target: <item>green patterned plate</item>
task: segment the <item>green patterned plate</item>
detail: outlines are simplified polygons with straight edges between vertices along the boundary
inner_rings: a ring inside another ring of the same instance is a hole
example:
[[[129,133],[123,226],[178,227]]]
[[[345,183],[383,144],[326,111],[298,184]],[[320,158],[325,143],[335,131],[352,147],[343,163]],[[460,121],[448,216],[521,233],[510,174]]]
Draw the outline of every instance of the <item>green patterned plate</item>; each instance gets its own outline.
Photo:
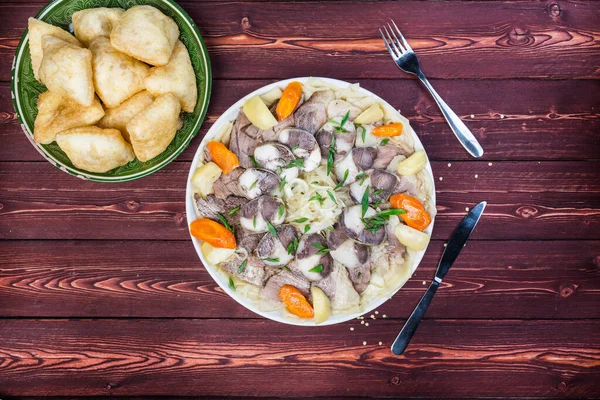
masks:
[[[12,71],[11,87],[13,104],[20,123],[27,137],[37,150],[50,162],[69,174],[85,179],[101,182],[121,182],[140,178],[159,170],[177,157],[189,144],[198,131],[207,111],[211,88],[212,78],[208,53],[202,38],[194,22],[181,7],[171,0],[55,0],[42,9],[36,18],[69,31],[72,13],[83,9],[99,7],[118,7],[126,9],[136,5],[152,5],[175,20],[180,30],[180,39],[187,47],[196,76],[198,88],[198,100],[194,113],[184,113],[183,125],[165,151],[153,159],[143,163],[137,159],[123,166],[104,173],[93,173],[76,168],[55,142],[45,145],[36,144],[33,139],[33,128],[37,110],[36,104],[39,94],[47,89],[35,79],[32,70],[27,31],[23,35],[17,48]]]

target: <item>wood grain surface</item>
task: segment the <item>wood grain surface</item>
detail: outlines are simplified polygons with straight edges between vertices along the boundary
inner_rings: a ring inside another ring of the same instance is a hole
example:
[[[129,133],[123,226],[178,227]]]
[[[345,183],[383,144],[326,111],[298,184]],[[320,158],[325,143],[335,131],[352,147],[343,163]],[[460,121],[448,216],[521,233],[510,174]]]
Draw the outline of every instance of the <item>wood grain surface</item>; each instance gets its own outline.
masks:
[[[140,396],[210,396],[216,398],[448,397],[461,398],[600,398],[600,184],[600,2],[591,0],[395,1],[180,1],[181,5],[196,22],[209,49],[215,79],[207,119],[187,150],[174,162],[150,177],[121,184],[98,184],[73,178],[47,163],[25,138],[13,110],[9,85],[11,61],[28,19],[45,6],[45,1],[13,0],[0,3],[0,348],[0,399],[9,396]],[[421,265],[401,290],[367,319],[316,329],[279,325],[249,312],[226,295],[203,268],[189,239],[184,203],[186,178],[196,149],[211,124],[240,97],[273,81],[298,76],[324,76],[356,82],[385,99],[409,118],[427,151],[434,170],[438,212],[432,241]],[[388,347],[431,280],[447,239],[468,208],[483,199],[489,202],[483,219],[441,287],[405,356],[393,357]],[[414,78],[397,70],[384,50],[377,28],[393,17],[417,52],[425,72],[439,93],[471,129],[486,151],[482,160],[471,159],[457,142],[432,99]]]

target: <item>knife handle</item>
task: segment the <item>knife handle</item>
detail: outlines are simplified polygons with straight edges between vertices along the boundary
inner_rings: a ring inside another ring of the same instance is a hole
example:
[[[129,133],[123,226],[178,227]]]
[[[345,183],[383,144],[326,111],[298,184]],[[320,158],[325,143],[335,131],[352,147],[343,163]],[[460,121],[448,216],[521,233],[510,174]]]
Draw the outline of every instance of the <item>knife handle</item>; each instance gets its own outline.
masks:
[[[418,327],[438,288],[441,281],[442,280],[436,277],[422,297],[418,304],[408,319],[392,345],[391,350],[395,355],[402,355],[406,349]]]

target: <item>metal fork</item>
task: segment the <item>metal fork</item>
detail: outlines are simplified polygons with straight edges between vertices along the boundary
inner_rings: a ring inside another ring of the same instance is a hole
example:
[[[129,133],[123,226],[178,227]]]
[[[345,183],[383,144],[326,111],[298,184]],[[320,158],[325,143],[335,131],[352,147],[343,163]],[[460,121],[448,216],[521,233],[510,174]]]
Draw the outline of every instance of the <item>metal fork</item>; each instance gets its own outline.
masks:
[[[421,70],[418,58],[396,25],[394,21],[391,21],[395,29],[395,31],[389,23],[384,29],[386,34],[380,29],[379,30],[386,46],[393,60],[398,67],[405,72],[416,75],[429,91],[433,97],[453,132],[462,145],[473,157],[478,158],[482,156],[484,152],[481,146],[471,132],[461,120],[451,109],[438,94],[431,85]]]

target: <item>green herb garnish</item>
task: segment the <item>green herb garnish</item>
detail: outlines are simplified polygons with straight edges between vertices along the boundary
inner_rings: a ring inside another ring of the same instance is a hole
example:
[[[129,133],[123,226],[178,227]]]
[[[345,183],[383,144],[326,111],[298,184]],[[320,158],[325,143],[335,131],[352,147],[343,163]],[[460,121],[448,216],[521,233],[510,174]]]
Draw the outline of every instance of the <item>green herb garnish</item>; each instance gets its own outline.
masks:
[[[362,186],[364,182],[368,177],[368,176],[365,172],[361,173],[356,176],[356,180],[361,182],[358,183]]]
[[[255,215],[253,218],[253,227],[256,228],[256,224],[257,220]]]
[[[359,126],[358,128],[362,129],[361,135],[362,143],[364,144],[366,140],[366,128],[363,127],[365,126]]]
[[[327,162],[327,174],[328,176],[331,172],[333,168],[335,157],[336,152],[335,147],[335,137],[336,136],[332,135],[330,145],[328,149]]]
[[[345,115],[340,123],[340,126],[343,130],[343,127],[348,120],[349,118],[350,111],[348,111]]]
[[[391,140],[388,138],[385,139],[380,142],[381,147],[382,146],[384,146]]]
[[[257,185],[258,181],[259,180],[255,180],[248,189],[249,191],[251,190]]]
[[[240,265],[237,270],[238,274],[242,273],[246,267],[247,265],[247,260],[244,260]]]
[[[300,218],[293,221],[293,222],[298,223],[303,223],[309,220],[307,219],[309,218],[304,217],[302,218]]]
[[[285,208],[283,204],[280,204],[279,208],[278,209],[278,218],[281,218],[283,215],[285,211]]]
[[[272,225],[270,221],[267,220],[266,223],[268,230],[271,235],[276,238],[278,237],[277,232],[277,231],[273,225]]]
[[[294,236],[294,237],[288,246],[287,251],[288,254],[292,254],[296,252],[298,247],[299,243],[298,239]]]
[[[318,243],[313,243],[312,246],[320,250],[315,254],[320,255],[327,254],[330,250],[330,249]]]
[[[218,213],[218,217],[221,222],[226,228],[232,232],[234,232],[234,228],[230,225],[226,219],[222,214]]]
[[[286,183],[287,183],[286,180],[286,176],[284,175],[279,186],[279,191],[282,192],[284,188]]]
[[[311,228],[309,224],[307,224],[306,226],[305,224],[304,230],[304,234],[306,234],[310,229]]]
[[[329,190],[327,190],[327,195],[328,193],[329,197],[332,201],[333,202],[337,205],[337,200],[336,202],[335,197],[333,193]]]
[[[263,258],[262,260],[264,261],[277,263],[281,260],[278,258],[266,257],[268,258]]]
[[[228,212],[229,217],[230,216],[234,214],[238,211],[240,210],[241,206],[236,206],[238,207],[235,207]]]
[[[286,166],[284,167],[287,169],[295,167],[299,167],[300,168],[304,167],[304,159],[300,158],[295,158],[294,160],[290,161],[290,163]]]
[[[322,205],[324,201],[324,198],[317,192],[315,192],[315,195],[310,198],[309,197],[309,201],[315,200],[317,201]]]
[[[321,264],[317,265],[316,267],[309,269],[309,272],[315,272],[317,273],[322,271],[323,269],[323,265]]]
[[[236,289],[233,279],[230,277],[229,276],[229,281],[228,283],[230,288],[235,291]]]
[[[362,217],[364,218],[369,206],[369,189],[370,189],[369,185],[368,185],[362,197],[361,201],[362,213]]]
[[[260,166],[256,160],[252,155],[249,155],[249,158],[252,162],[256,168],[260,168]]]
[[[317,181],[312,181],[311,184],[316,185],[320,183]]]
[[[360,278],[362,274],[361,272],[358,272],[357,277]]]
[[[386,222],[389,221],[390,217],[394,215],[398,215],[406,213],[406,210],[402,209],[390,209],[382,211],[371,217],[366,218],[362,217],[362,221],[365,226],[365,229],[370,231],[373,234],[380,229],[384,227]]]
[[[349,175],[349,171],[347,168],[344,173],[343,179],[339,182],[338,183],[334,188],[334,190],[336,190],[342,186],[343,186],[347,179]]]

